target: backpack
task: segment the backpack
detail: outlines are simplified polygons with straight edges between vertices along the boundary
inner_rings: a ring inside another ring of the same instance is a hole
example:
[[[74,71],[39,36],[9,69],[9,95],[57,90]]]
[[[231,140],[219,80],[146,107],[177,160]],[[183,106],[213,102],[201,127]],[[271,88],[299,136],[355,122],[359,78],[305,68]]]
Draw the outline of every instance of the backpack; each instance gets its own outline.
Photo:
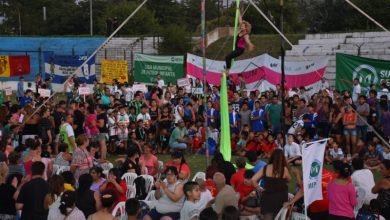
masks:
[[[143,200],[145,199],[147,195],[146,190],[146,182],[145,180],[141,175],[134,180],[134,184],[136,189],[136,193],[135,198],[138,200]]]
[[[361,209],[360,208],[356,217],[356,220],[375,220],[379,219],[379,216],[374,214],[370,209],[364,206]]]

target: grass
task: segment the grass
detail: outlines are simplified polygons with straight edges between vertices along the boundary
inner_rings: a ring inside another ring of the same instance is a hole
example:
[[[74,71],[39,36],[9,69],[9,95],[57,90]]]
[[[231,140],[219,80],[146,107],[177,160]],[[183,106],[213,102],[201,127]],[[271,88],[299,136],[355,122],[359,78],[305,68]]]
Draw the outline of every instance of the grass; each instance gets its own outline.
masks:
[[[190,180],[197,172],[205,172],[207,167],[206,164],[206,157],[203,155],[197,155],[191,154],[193,155],[187,155],[185,156],[186,162],[189,166],[191,170],[191,176]],[[290,172],[292,178],[290,182],[289,183],[289,191],[290,193],[294,193],[296,188],[296,183],[297,183],[295,175],[294,175]],[[167,162],[171,159],[170,155],[158,155],[158,159],[164,162],[164,164]],[[381,176],[379,172],[373,172],[375,181],[379,180]],[[333,167],[330,165],[325,164],[325,168],[333,171]],[[231,161],[234,162],[237,157],[233,156]],[[112,157],[108,160],[113,161],[114,161],[115,157]],[[210,164],[212,157],[210,157],[209,160],[209,164]]]

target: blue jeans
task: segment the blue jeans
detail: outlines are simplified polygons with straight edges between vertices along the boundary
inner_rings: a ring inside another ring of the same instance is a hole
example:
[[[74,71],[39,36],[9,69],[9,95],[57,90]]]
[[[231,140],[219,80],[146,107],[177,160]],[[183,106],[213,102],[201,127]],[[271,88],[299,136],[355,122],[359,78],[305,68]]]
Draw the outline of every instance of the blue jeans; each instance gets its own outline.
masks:
[[[367,134],[368,126],[366,125],[357,125],[356,128],[358,137],[362,137],[361,138],[365,143],[367,140]]]
[[[187,144],[184,143],[174,142],[171,144],[170,143],[170,147],[173,149],[178,149],[183,150],[187,149]]]

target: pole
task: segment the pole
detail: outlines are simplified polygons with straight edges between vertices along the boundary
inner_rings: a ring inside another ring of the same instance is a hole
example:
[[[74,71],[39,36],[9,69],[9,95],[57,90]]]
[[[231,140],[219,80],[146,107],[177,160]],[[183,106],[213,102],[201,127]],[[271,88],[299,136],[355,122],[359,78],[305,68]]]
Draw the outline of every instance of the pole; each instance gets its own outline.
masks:
[[[17,9],[18,11],[18,16],[19,30],[19,36],[23,35],[22,34],[21,18],[20,12],[19,8]]]
[[[281,90],[281,99],[282,103],[281,120],[281,126],[283,134],[285,133],[285,119],[284,115],[285,111],[285,53],[284,44],[284,40],[281,36]],[[284,17],[284,0],[280,0],[280,13],[281,11],[280,18],[280,30],[283,34],[284,27],[283,23]]]
[[[207,86],[206,75],[206,27],[205,23],[206,23],[205,19],[206,15],[205,8],[205,1],[207,0],[201,0],[201,26],[202,50],[203,60],[202,58],[203,72],[202,70],[203,76],[203,92],[204,90],[203,99],[203,104],[205,113],[207,116],[207,89],[206,84]],[[207,118],[206,116],[204,123],[204,129],[206,129],[205,136],[206,144],[205,142],[206,154],[206,166],[210,165],[209,164],[209,154],[208,139]]]
[[[93,36],[93,12],[92,8],[93,10],[93,5],[92,0],[90,0],[90,35]]]
[[[43,6],[43,21],[46,22],[47,18],[46,12],[46,8],[47,7]]]

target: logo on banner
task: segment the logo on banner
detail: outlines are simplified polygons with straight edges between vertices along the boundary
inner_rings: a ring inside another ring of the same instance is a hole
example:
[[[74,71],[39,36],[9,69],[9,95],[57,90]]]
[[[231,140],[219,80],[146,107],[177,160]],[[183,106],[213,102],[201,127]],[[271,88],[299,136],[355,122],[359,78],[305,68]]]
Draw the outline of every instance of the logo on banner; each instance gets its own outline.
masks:
[[[314,160],[311,165],[310,174],[310,178],[312,179],[316,179],[318,177],[321,167],[321,162],[317,160]]]
[[[355,69],[353,72],[353,79],[351,80],[358,79],[359,79],[360,84],[364,87],[368,87],[372,84],[377,84],[379,79],[378,80],[378,75],[375,68],[373,66],[366,64],[362,64],[355,68]]]

